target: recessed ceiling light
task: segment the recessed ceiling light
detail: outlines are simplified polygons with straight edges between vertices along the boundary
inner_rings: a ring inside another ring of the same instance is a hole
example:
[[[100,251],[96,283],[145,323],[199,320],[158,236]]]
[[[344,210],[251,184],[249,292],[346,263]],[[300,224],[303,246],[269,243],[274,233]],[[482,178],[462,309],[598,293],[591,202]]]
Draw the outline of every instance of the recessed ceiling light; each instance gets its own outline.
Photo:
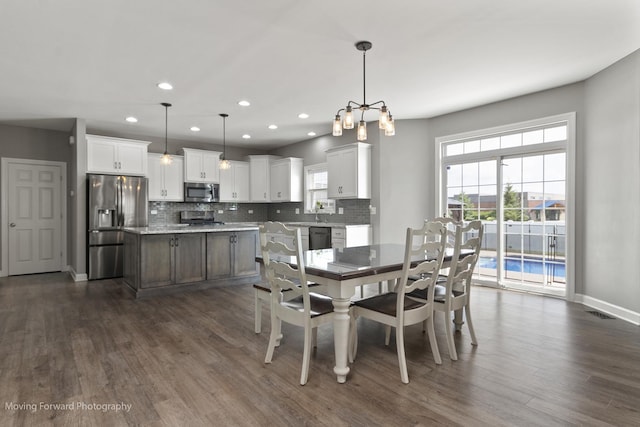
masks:
[[[310,136],[316,136],[316,133],[312,131],[310,133],[309,131],[307,135]]]
[[[268,126],[269,129],[274,130],[278,128],[278,126],[274,124],[272,124]]]
[[[298,118],[302,119],[306,119],[310,117],[309,116],[307,113],[300,113],[299,115],[298,113]]]
[[[161,82],[160,84],[159,82],[157,86],[161,89],[166,90],[172,90],[173,88],[173,87],[170,83],[166,82]]]
[[[199,132],[201,129],[200,128],[196,126],[193,126],[189,129],[194,132]]]
[[[251,105],[249,101],[245,100],[242,100],[238,102],[238,105],[243,106],[249,106]]]
[[[125,120],[130,123],[137,123],[138,121],[139,120],[135,117],[131,116],[127,117],[126,116]]]
[[[248,134],[245,134],[241,136],[243,137],[241,138],[245,139],[249,139],[252,137]]]

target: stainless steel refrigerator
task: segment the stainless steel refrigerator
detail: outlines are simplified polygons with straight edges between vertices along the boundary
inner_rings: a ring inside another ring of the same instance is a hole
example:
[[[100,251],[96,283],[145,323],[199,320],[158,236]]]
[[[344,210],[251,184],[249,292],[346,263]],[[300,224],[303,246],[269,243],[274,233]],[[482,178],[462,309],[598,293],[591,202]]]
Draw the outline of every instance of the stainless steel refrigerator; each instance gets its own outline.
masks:
[[[148,225],[148,179],[143,177],[105,175],[87,174],[88,202],[88,244],[87,267],[89,280],[106,278],[119,277],[123,276],[123,257],[124,227],[139,227]]]

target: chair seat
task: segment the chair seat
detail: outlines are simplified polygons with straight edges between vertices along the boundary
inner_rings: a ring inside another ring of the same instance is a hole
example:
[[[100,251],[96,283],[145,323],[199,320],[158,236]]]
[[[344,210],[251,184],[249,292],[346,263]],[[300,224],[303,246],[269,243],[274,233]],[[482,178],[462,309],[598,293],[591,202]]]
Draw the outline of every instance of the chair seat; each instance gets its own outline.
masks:
[[[310,301],[310,314],[312,318],[315,317],[333,312],[333,306],[331,297],[326,296],[314,293],[309,293]],[[284,302],[283,301],[282,305],[294,310],[301,312],[304,312],[303,296],[300,296]]]
[[[353,305],[374,311],[392,316],[396,316],[397,300],[397,294],[393,292],[390,292],[354,302]],[[404,310],[406,311],[414,309],[424,305],[425,304],[410,298],[405,298],[404,303]]]
[[[435,285],[434,294],[434,301],[438,303],[444,303],[446,294],[446,287],[442,285]],[[427,299],[427,293],[426,289],[424,290],[415,290],[408,294],[409,295],[418,298],[423,299]],[[452,293],[454,297],[461,296],[463,292],[454,290]]]

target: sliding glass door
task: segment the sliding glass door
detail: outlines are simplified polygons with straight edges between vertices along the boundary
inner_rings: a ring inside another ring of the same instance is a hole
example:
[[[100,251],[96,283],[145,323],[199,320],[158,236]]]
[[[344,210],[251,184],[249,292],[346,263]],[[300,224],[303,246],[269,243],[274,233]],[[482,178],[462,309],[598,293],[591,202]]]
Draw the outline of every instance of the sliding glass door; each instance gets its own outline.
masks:
[[[485,229],[481,256],[476,269],[476,280],[504,287],[564,296],[566,291],[567,215],[567,148],[568,122],[553,122],[490,134],[441,141],[441,212],[462,221],[482,219]]]

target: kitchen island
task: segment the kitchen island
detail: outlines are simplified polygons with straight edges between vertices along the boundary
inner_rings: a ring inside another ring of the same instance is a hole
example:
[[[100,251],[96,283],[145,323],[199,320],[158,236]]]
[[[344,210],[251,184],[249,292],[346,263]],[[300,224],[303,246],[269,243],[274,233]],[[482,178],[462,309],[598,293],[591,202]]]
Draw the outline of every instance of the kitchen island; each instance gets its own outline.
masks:
[[[257,224],[238,223],[194,226],[174,225],[155,227],[137,227],[125,228],[124,249],[123,283],[138,298],[206,288],[220,285],[253,283],[260,280],[259,266],[255,261],[258,238],[258,228]]]

